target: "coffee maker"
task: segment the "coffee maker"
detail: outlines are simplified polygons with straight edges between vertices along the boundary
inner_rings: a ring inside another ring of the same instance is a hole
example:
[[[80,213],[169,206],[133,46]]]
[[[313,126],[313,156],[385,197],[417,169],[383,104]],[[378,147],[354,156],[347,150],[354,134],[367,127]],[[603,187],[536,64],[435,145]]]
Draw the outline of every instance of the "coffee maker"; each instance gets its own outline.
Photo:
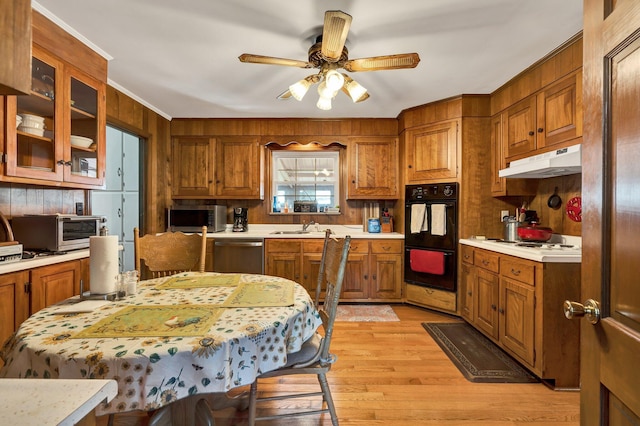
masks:
[[[234,207],[233,210],[233,232],[248,232],[248,208]]]

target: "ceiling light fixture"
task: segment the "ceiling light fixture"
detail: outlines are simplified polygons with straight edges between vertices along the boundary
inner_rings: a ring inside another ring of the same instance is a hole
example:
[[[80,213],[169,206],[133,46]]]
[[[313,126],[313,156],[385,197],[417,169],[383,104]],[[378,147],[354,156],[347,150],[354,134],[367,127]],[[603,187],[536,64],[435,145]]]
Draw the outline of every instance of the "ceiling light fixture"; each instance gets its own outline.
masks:
[[[354,103],[366,100],[369,96],[366,89],[346,74],[338,72],[333,66],[329,65],[324,67],[318,74],[311,75],[289,86],[289,90],[278,96],[279,99],[288,99],[292,97],[300,102],[313,84],[320,83],[317,90],[319,97],[316,106],[320,109],[329,111],[332,107],[332,100],[337,94],[341,90],[351,98]]]

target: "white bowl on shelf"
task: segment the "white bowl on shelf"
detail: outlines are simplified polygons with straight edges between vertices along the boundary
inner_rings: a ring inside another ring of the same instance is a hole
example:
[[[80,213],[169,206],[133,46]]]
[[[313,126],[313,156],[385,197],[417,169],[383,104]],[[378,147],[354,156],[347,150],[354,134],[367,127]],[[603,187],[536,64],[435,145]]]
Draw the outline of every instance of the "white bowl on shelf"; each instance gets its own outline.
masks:
[[[21,125],[25,127],[33,128],[38,129],[44,129],[45,125],[44,124],[45,118],[34,115],[24,113],[19,115],[22,117],[22,121]]]
[[[19,131],[37,136],[42,137],[44,134],[44,129],[42,128],[36,128],[28,126],[23,125],[22,123],[18,128]]]
[[[84,148],[88,148],[93,144],[93,140],[91,138],[83,137],[84,136],[71,135],[70,137],[70,141],[72,146]]]

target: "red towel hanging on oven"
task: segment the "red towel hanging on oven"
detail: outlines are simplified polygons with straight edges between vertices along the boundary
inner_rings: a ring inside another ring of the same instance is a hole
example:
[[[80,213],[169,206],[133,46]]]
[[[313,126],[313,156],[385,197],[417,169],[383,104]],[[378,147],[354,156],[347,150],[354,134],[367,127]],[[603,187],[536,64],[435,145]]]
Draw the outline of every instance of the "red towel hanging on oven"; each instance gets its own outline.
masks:
[[[445,255],[443,252],[412,249],[410,252],[410,269],[416,272],[427,273],[435,275],[444,275],[445,271]]]

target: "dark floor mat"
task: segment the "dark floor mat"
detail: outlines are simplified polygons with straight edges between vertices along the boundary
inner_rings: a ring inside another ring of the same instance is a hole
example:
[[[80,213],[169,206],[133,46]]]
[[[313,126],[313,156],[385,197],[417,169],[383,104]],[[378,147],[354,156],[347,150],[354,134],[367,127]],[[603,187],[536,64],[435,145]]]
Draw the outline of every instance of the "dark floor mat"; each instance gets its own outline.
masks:
[[[468,324],[463,322],[455,323],[422,323],[423,326],[468,380],[472,382],[485,383],[532,383],[540,381],[487,338]]]

